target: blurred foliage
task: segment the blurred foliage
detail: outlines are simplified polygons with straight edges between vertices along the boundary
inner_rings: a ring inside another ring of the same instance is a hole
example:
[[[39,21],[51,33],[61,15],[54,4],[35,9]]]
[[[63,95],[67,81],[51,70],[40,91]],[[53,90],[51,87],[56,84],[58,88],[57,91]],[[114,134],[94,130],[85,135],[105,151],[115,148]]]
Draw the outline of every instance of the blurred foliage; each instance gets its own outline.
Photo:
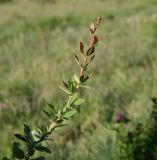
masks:
[[[59,0],[54,3],[38,3],[38,1],[24,1],[14,0],[13,3],[4,3],[0,5],[0,75],[0,124],[1,128],[0,139],[2,144],[0,148],[0,158],[4,155],[9,155],[13,137],[10,137],[18,130],[22,130],[21,126],[23,122],[31,123],[40,125],[40,119],[41,115],[40,111],[42,104],[46,101],[55,102],[60,105],[64,99],[59,99],[61,92],[56,92],[58,83],[62,79],[67,79],[75,70],[73,58],[73,53],[77,53],[78,43],[83,36],[83,41],[87,35],[86,29],[90,21],[98,15],[102,15],[104,20],[101,30],[100,45],[96,55],[93,80],[91,80],[89,85],[96,86],[88,91],[80,93],[88,99],[84,106],[79,110],[80,114],[73,118],[69,125],[60,132],[52,136],[53,142],[50,148],[52,148],[52,154],[47,156],[46,159],[61,160],[122,160],[120,148],[124,149],[126,156],[124,155],[124,159],[144,159],[145,154],[140,153],[148,153],[153,156],[156,146],[153,135],[155,129],[153,119],[151,115],[152,111],[150,102],[150,98],[157,96],[157,87],[156,83],[157,77],[156,71],[157,57],[157,0],[96,0],[91,2],[90,0],[82,0],[78,1],[72,0],[67,1]],[[128,137],[128,133],[125,129],[119,134],[113,128],[113,119],[118,112],[124,112],[125,116],[131,119],[130,128],[133,138]],[[118,149],[116,145],[120,146]]]
[[[117,134],[117,141],[116,145],[120,155],[121,159],[134,160],[144,160],[148,159],[155,160],[157,159],[157,142],[155,136],[156,138],[157,130],[157,99],[155,98],[152,99],[153,105],[149,108],[151,112],[148,119],[143,122],[134,122],[130,119],[129,118],[126,122],[126,118],[125,115],[121,114],[121,115],[116,121],[116,125],[114,121],[113,124],[113,130],[115,130]]]
[[[10,2],[14,0],[0,0],[0,3]]]

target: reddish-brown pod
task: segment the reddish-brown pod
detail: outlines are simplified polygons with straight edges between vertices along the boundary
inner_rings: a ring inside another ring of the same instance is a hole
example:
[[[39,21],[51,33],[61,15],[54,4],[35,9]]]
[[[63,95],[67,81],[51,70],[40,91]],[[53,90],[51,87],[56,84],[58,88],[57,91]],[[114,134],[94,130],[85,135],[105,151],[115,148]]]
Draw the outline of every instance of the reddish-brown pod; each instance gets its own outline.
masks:
[[[81,53],[84,53],[84,46],[82,42],[80,42],[80,49]]]
[[[93,47],[94,43],[95,39],[94,41],[94,35],[92,33],[90,36],[90,47]]]

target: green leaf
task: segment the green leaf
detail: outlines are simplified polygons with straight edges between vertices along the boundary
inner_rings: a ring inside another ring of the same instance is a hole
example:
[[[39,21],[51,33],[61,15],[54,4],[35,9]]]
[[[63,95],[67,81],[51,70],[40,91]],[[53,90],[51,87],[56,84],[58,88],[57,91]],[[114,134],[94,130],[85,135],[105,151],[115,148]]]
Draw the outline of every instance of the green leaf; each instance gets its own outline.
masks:
[[[24,124],[24,131],[25,135],[29,137],[31,132],[31,130],[29,126],[25,123]]]
[[[35,149],[33,147],[29,147],[29,156],[33,156],[35,153]]]
[[[68,125],[66,124],[60,124],[56,126],[53,130],[53,131],[57,131],[61,129],[63,126]]]
[[[84,53],[84,47],[83,42],[80,42],[80,49],[81,53]]]
[[[87,50],[86,55],[89,56],[94,53],[95,49],[94,47],[91,47]]]
[[[70,104],[72,104],[76,101],[78,94],[76,93],[74,93],[71,98],[70,100]]]
[[[63,119],[59,119],[55,121],[58,123],[59,124],[63,122]]]
[[[69,83],[69,88],[70,92],[73,92],[74,88],[73,82],[71,80]]]
[[[2,160],[11,160],[6,157],[3,157]]]
[[[28,142],[28,139],[24,136],[20,134],[15,134],[14,136],[18,139],[24,141],[24,142]]]
[[[60,86],[59,87],[59,88],[68,94],[70,94],[70,92],[66,89]]]
[[[89,78],[89,76],[87,76],[85,77],[83,82],[86,82]]]
[[[37,131],[36,130],[32,130],[34,131],[31,131],[32,136],[34,141],[38,141],[41,137]]]
[[[24,124],[24,133],[27,138],[29,143],[33,141],[34,141],[33,136],[31,132],[32,132],[29,126],[25,123]]]
[[[72,94],[76,91],[77,83],[74,81],[70,81],[68,82],[69,90],[70,94]]]
[[[16,142],[15,141],[13,145],[12,152],[14,157],[20,159],[24,159],[24,155],[25,157],[23,150],[19,148],[20,144]]]
[[[83,99],[80,99],[76,100],[73,104],[74,106],[78,106],[84,103],[85,100]]]
[[[62,116],[64,117],[62,118],[69,118],[78,112],[74,109],[68,109],[67,111],[66,109],[66,113],[65,111]]]
[[[75,55],[75,59],[79,67],[81,67],[80,64],[79,60],[76,54]]]
[[[80,78],[80,80],[82,83],[84,79],[84,75],[83,74]]]
[[[95,57],[95,56],[94,54],[91,58],[90,62],[92,62]]]
[[[68,88],[68,87],[67,83],[63,81],[63,85],[67,90]]]
[[[150,99],[152,100],[152,101],[156,106],[157,102],[157,98],[155,97]]]
[[[93,89],[91,87],[84,85],[80,85],[80,87],[88,89]]]
[[[55,109],[54,105],[53,105],[49,103],[47,103],[46,106],[45,105],[42,109],[42,111],[47,118],[48,116],[48,119],[53,120],[54,120],[55,116],[56,118],[56,113],[57,113]]]
[[[51,153],[51,152],[47,147],[43,146],[39,146],[35,147],[36,150],[42,152]]]
[[[55,113],[57,113],[56,109],[55,111],[55,106],[53,104],[47,103],[47,106]]]
[[[46,117],[50,118],[51,116],[47,111],[42,108],[42,111]]]
[[[32,160],[45,160],[45,158],[43,157],[39,157],[31,159]]]
[[[89,76],[87,76],[85,77],[84,75],[80,77],[80,79],[81,83],[82,83],[86,82],[89,78]]]

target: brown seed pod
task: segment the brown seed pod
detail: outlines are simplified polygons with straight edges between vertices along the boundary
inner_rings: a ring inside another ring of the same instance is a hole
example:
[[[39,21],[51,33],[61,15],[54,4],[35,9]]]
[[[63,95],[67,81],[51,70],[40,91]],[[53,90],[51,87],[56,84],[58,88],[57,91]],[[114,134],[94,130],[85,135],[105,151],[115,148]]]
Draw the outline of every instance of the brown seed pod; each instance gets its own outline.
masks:
[[[83,42],[80,42],[80,49],[81,53],[84,53],[84,47]]]

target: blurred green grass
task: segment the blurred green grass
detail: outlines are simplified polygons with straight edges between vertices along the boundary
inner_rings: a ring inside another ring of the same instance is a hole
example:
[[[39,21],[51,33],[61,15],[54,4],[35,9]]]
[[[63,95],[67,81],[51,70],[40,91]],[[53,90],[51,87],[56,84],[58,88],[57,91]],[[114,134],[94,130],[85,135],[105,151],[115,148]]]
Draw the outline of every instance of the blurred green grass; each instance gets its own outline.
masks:
[[[101,15],[103,18],[103,22],[98,33],[100,37],[100,44],[97,50],[95,61],[92,66],[93,72],[93,78],[90,83],[93,87],[92,92],[88,90],[80,94],[86,98],[86,103],[80,110],[80,114],[73,118],[67,127],[57,134],[53,135],[54,140],[51,144],[53,154],[47,157],[47,159],[59,160],[96,160],[114,160],[118,160],[119,156],[115,147],[115,134],[105,125],[112,120],[117,111],[125,110],[132,119],[142,121],[148,116],[148,107],[150,103],[150,97],[157,95],[157,87],[156,83],[157,77],[157,70],[156,66],[157,62],[157,0],[107,0],[82,0],[78,1],[72,0],[65,1],[61,0],[53,1],[39,1],[35,0],[27,1],[13,0],[10,2],[0,3],[0,89],[0,128],[1,126],[0,139],[1,143],[0,150],[0,158],[4,155],[9,154],[13,136],[12,136],[17,130],[21,130],[22,123],[25,122],[36,124],[40,124],[42,120],[40,110],[44,101],[51,101],[57,104],[61,104],[64,99],[62,91],[59,91],[58,86],[62,80],[66,80],[70,75],[74,73],[77,67],[73,67],[75,63],[73,55],[79,52],[79,41],[83,39],[87,44],[88,30],[88,25],[95,17]]]

